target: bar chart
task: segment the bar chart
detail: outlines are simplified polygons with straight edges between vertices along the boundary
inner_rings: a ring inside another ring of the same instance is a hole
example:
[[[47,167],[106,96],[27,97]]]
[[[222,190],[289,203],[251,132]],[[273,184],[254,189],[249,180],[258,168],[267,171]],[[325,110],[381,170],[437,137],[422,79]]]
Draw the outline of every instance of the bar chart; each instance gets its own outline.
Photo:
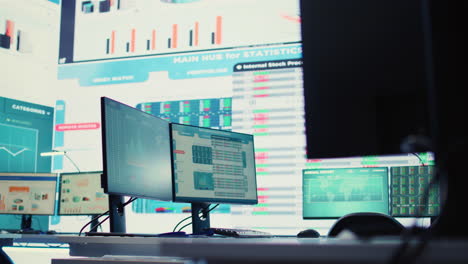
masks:
[[[299,7],[298,2],[293,4],[286,1],[248,1],[244,0],[238,1],[229,0],[215,1],[211,0],[203,1],[192,1],[182,4],[176,4],[164,1],[153,1],[145,0],[137,1],[131,0],[81,1],[73,0],[62,4],[62,16],[60,54],[60,61],[67,63],[98,60],[119,59],[130,57],[162,55],[168,54],[254,46],[284,43],[291,43],[300,41],[300,23],[284,18],[284,10],[289,10],[288,13],[298,13]],[[245,15],[241,20],[238,15],[241,12]]]

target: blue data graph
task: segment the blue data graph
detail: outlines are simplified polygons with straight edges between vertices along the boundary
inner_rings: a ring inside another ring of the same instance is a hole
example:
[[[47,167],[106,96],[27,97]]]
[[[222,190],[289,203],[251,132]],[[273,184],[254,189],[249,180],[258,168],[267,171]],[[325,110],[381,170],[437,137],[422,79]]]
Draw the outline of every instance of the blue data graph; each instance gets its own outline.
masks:
[[[35,129],[26,128],[10,125],[0,124],[0,158],[3,162],[0,163],[0,171],[36,171],[37,163],[36,156],[37,158],[37,149],[38,131]]]

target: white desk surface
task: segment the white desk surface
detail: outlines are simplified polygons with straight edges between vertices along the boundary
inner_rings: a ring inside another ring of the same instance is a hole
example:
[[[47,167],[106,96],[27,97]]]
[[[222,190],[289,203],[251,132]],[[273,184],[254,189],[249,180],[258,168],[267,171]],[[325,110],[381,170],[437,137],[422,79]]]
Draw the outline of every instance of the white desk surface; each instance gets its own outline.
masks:
[[[314,261],[332,263],[388,263],[399,247],[402,242],[397,238],[374,239],[365,241],[359,240],[349,240],[325,238],[297,238],[293,237],[257,238],[163,238],[141,237],[64,237],[58,238],[62,241],[70,244],[70,256],[82,256],[101,257],[105,255],[161,256],[181,257],[185,259],[204,260],[210,263],[230,263],[234,262],[253,263],[271,262],[298,263]],[[427,246],[420,260],[424,263],[468,263],[468,240],[432,240]]]

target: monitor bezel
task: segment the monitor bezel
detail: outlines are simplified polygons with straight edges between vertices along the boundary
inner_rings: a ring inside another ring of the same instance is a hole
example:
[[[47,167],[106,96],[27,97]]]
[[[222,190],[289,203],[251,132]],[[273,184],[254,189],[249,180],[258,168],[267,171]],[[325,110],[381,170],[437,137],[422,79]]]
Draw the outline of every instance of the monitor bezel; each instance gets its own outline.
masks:
[[[33,174],[38,176],[51,177],[56,177],[54,189],[55,190],[54,195],[55,196],[51,197],[53,202],[53,209],[51,213],[22,213],[0,212],[0,215],[30,215],[35,216],[33,215],[44,216],[48,216],[55,215],[55,214],[57,207],[56,199],[57,195],[58,179],[58,173],[38,172],[0,172],[0,177],[5,175],[5,174],[22,176],[20,175]]]
[[[207,127],[201,127],[187,124],[177,123],[171,123],[170,126],[171,152],[172,179],[173,197],[173,202],[190,203],[211,203],[215,204],[219,203],[228,204],[232,204],[253,205],[258,204],[258,188],[256,172],[255,151],[254,136],[251,134],[211,128]],[[247,200],[245,199],[241,200],[229,199],[223,199],[191,197],[185,197],[187,196],[179,197],[176,195],[175,184],[175,171],[174,167],[175,163],[174,155],[173,134],[173,126],[180,126],[191,127],[211,131],[220,131],[248,136],[252,137],[252,145],[254,157],[253,167],[255,178],[254,176],[255,188],[255,199],[251,199]]]
[[[71,214],[61,213],[61,208],[62,188],[62,176],[88,174],[99,174],[99,178],[101,182],[101,189],[102,187],[102,171],[87,171],[83,172],[68,172],[60,173],[58,177],[59,177],[58,191],[57,210],[57,215],[62,216],[73,216],[94,215],[98,215],[106,213],[108,214],[109,210],[109,208],[106,212],[89,214],[87,213],[77,213]],[[107,201],[107,205],[109,204]],[[107,199],[108,201],[108,196]]]

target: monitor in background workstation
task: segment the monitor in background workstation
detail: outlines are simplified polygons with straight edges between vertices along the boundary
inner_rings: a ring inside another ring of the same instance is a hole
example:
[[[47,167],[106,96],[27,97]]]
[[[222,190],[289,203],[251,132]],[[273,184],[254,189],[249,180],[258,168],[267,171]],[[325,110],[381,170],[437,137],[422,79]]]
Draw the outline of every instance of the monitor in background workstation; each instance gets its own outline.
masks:
[[[327,1],[305,1],[301,0],[304,84],[307,154],[309,159],[379,155],[383,156],[396,154],[434,152],[437,174],[448,198],[446,204],[447,211],[442,210],[434,230],[441,235],[460,235],[451,231],[450,223],[460,223],[461,216],[456,209],[456,201],[466,201],[466,196],[460,186],[466,186],[466,177],[459,177],[460,171],[457,164],[450,165],[453,174],[447,176],[449,164],[448,153],[452,152],[451,159],[458,160],[466,147],[466,131],[455,123],[449,125],[448,110],[445,100],[453,83],[444,74],[449,71],[445,60],[449,50],[444,43],[446,29],[450,24],[447,19],[448,12],[445,5],[436,1],[408,1],[400,0],[385,2],[366,0],[351,2],[333,0]]]
[[[21,228],[16,232],[33,232],[32,227],[32,215],[54,215],[56,194],[57,174],[53,173],[2,173],[0,175],[0,214],[21,215],[22,219]]]
[[[171,128],[173,160],[174,202],[190,202],[192,206],[192,216],[193,234],[200,234],[210,227],[209,216],[209,205],[215,203],[246,204],[254,204],[258,203],[253,135],[180,124],[172,123]]]
[[[125,232],[125,221],[123,207],[123,196],[139,197],[167,201],[172,201],[172,178],[170,132],[169,122],[122,103],[105,97],[101,97],[103,160],[103,173],[102,182],[105,192],[109,194],[110,224],[111,232]]]
[[[388,168],[384,167],[378,167],[374,168],[339,168],[307,169],[303,170],[303,219],[337,219],[347,214],[359,212],[376,212],[385,214],[389,214],[389,201]]]
[[[439,184],[434,181],[435,173],[435,166],[431,165],[425,165],[423,166],[395,166],[390,168],[390,201],[391,199],[390,214],[394,217],[435,217],[439,215],[441,206]]]
[[[59,186],[59,192],[58,215],[97,215],[102,214],[108,211],[108,195],[104,191],[101,185],[101,179],[102,171],[97,171],[94,172],[60,173],[59,178],[60,183]]]

